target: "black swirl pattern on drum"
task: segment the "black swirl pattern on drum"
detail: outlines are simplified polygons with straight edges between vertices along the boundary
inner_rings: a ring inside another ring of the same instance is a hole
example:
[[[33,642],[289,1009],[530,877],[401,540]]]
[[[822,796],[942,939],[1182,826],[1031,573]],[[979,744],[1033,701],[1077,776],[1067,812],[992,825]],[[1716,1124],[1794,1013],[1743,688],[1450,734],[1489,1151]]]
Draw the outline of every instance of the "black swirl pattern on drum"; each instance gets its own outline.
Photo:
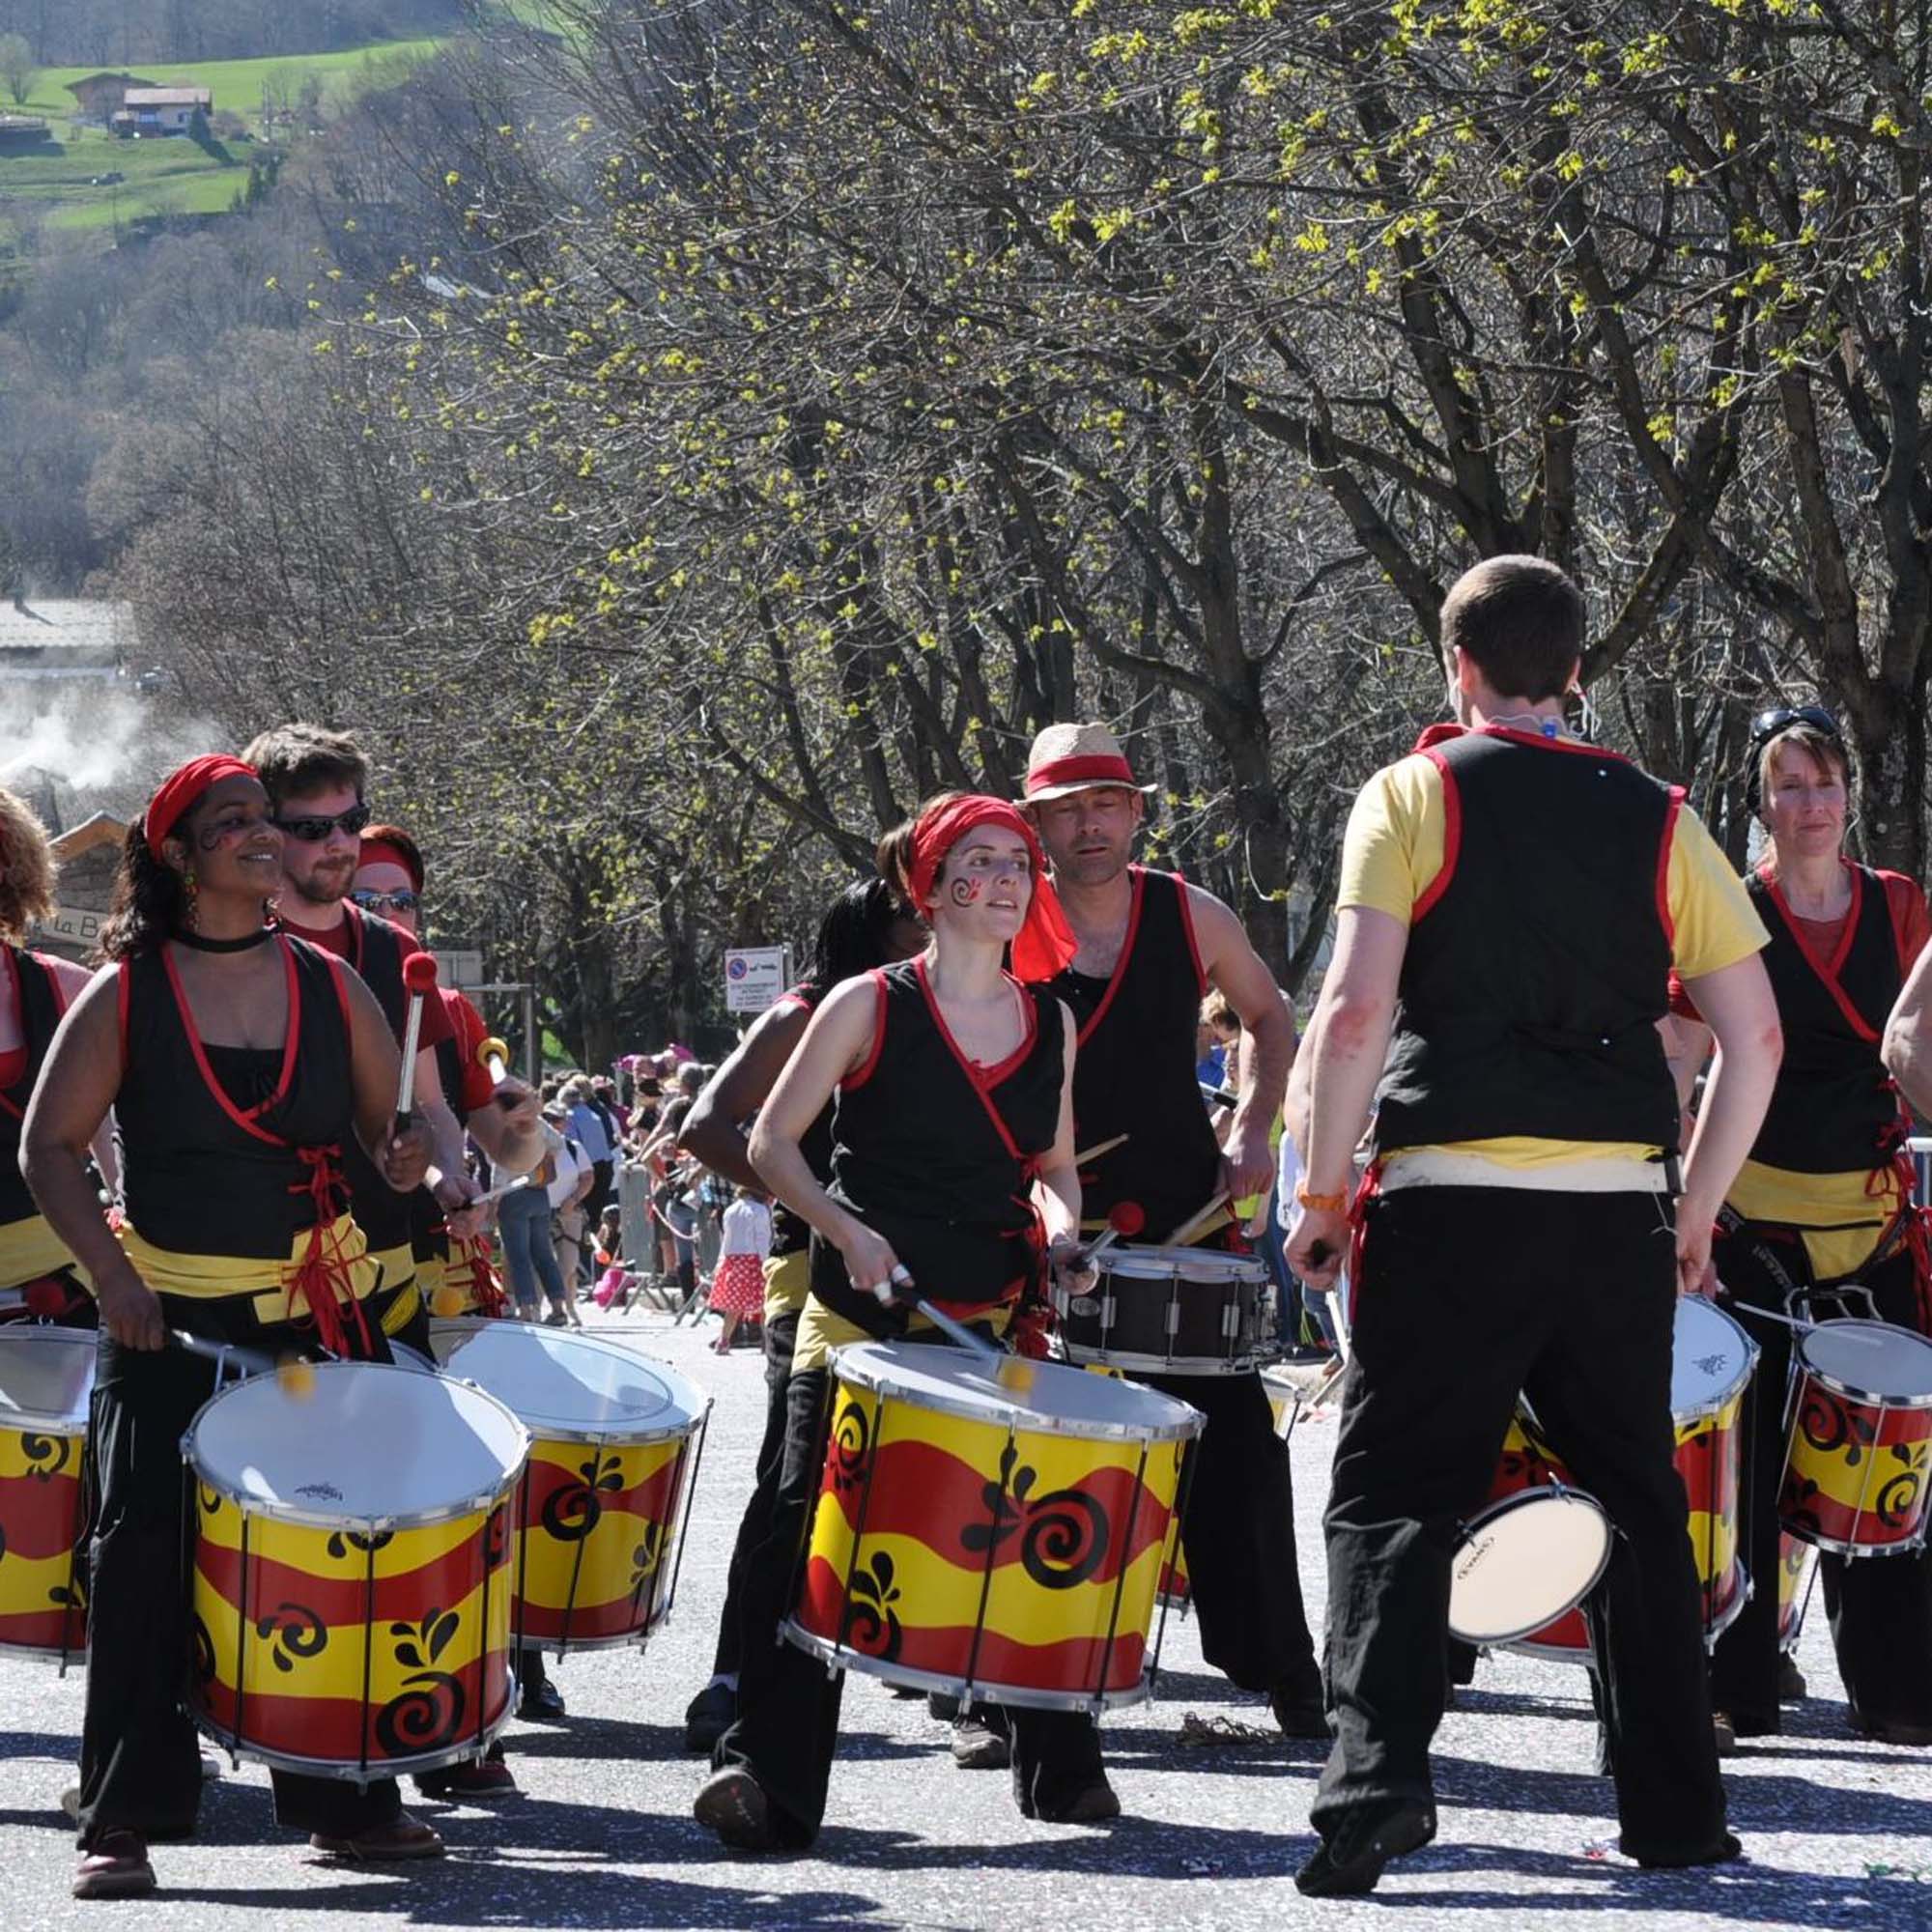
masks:
[[[197,1612],[193,1618],[192,1642],[193,1665],[196,1681],[203,1686],[213,1684],[216,1674],[216,1663],[213,1640],[204,1619]]]
[[[493,1572],[500,1568],[507,1558],[509,1538],[509,1512],[507,1503],[497,1505],[486,1520],[483,1545],[485,1571]]]
[[[338,1560],[345,1559],[352,1549],[365,1555],[379,1551],[393,1541],[394,1531],[384,1531],[368,1533],[337,1530],[330,1533],[325,1546],[329,1555]]]
[[[44,1483],[65,1470],[71,1457],[73,1446],[71,1439],[67,1437],[23,1434],[20,1438],[22,1454],[29,1465],[26,1474]]]
[[[1808,1392],[1801,1410],[1800,1429],[1806,1442],[1822,1452],[1836,1454],[1843,1449],[1845,1466],[1857,1466],[1875,1438],[1875,1425],[1862,1414],[1856,1414],[1829,1394],[1814,1388]]]
[[[895,1660],[900,1652],[903,1633],[898,1617],[892,1607],[902,1596],[895,1582],[895,1567],[890,1554],[882,1551],[874,1557],[869,1567],[854,1570],[838,1640],[847,1647],[886,1662]]]
[[[1009,1443],[1002,1450],[999,1479],[984,1485],[981,1493],[990,1520],[967,1525],[960,1532],[960,1547],[969,1553],[982,1554],[1001,1546],[1016,1531],[1021,1532],[1021,1564],[1030,1578],[1046,1589],[1069,1588],[1092,1577],[1104,1563],[1111,1541],[1111,1524],[1104,1507],[1093,1496],[1079,1490],[1061,1490],[1029,1501],[1037,1471],[1018,1463],[1015,1448]]]
[[[468,1698],[458,1676],[430,1668],[458,1633],[461,1624],[457,1612],[431,1608],[418,1626],[404,1621],[390,1625],[394,1658],[415,1673],[404,1681],[411,1687],[387,1702],[373,1719],[376,1743],[387,1756],[404,1757],[440,1750],[455,1741],[462,1729]]]
[[[1917,1517],[1923,1487],[1923,1470],[1910,1465],[1891,1476],[1879,1488],[1873,1510],[1888,1529],[1900,1532],[1909,1527]],[[1910,1463],[1909,1451],[1901,1446],[1894,1449],[1894,1454]]]
[[[197,1502],[200,1515],[205,1518],[213,1518],[221,1512],[223,1500],[219,1492],[202,1484],[197,1483]]]
[[[645,1524],[641,1540],[634,1548],[632,1559],[633,1573],[631,1579],[630,1601],[634,1609],[640,1607],[647,1593],[659,1576],[665,1525],[651,1520]]]
[[[619,1458],[593,1452],[591,1458],[578,1466],[578,1479],[552,1492],[545,1499],[540,1514],[541,1525],[554,1539],[563,1542],[581,1541],[589,1536],[601,1519],[602,1505],[597,1492],[621,1491],[624,1486]]]
[[[870,1471],[872,1413],[858,1400],[847,1396],[840,1406],[834,1422],[828,1449],[830,1470],[835,1491],[847,1492],[861,1486]]]
[[[270,1641],[270,1654],[275,1667],[285,1673],[292,1673],[297,1660],[313,1659],[327,1648],[328,1630],[316,1612],[300,1605],[285,1602],[257,1622],[257,1636]]]

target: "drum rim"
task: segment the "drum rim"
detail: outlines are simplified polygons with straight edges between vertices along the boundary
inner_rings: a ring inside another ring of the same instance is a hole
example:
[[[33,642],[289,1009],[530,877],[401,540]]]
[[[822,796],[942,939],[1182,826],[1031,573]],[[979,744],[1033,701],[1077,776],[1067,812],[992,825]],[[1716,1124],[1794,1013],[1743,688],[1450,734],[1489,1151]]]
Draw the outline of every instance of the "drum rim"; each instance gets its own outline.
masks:
[[[964,1351],[945,1344],[885,1344],[869,1337],[866,1342],[841,1344],[831,1350],[827,1363],[835,1378],[882,1396],[893,1396],[922,1409],[1027,1434],[1058,1435],[1079,1439],[1145,1443],[1192,1440],[1200,1435],[1206,1424],[1202,1412],[1183,1401],[1155,1390],[1140,1390],[1142,1394],[1179,1408],[1183,1413],[1173,1421],[1143,1429],[1098,1421],[1075,1428],[1060,1418],[1010,1406],[976,1406],[957,1398],[916,1396],[891,1379],[889,1363],[869,1377],[853,1371],[848,1359],[862,1350],[886,1346],[945,1347],[952,1357],[964,1358]]]
[[[1487,1504],[1463,1523],[1457,1547],[1458,1550],[1475,1530],[1527,1505],[1558,1497],[1579,1500],[1592,1507],[1605,1528],[1604,1548],[1588,1582],[1563,1608],[1539,1616],[1535,1622],[1511,1635],[1470,1637],[1449,1625],[1451,1634],[1478,1649],[1509,1647],[1522,1643],[1542,1630],[1578,1607],[1600,1583],[1613,1554],[1616,1531],[1609,1515],[1596,1496],[1573,1485],[1544,1484],[1518,1491]],[[1571,1655],[1550,1646],[1543,1646],[1560,1656]]]
[[[1250,1373],[1260,1374],[1264,1368],[1283,1359],[1280,1352],[1230,1357],[1180,1355],[1167,1357],[1142,1354],[1137,1351],[1110,1351],[1088,1344],[1073,1344],[1063,1334],[1059,1339],[1067,1358],[1065,1365],[1118,1368],[1135,1375],[1151,1374],[1200,1378],[1224,1378]],[[1076,1347],[1085,1352],[1075,1355]]]
[[[1919,1410],[1932,1408],[1932,1391],[1920,1396],[1893,1397],[1873,1390],[1853,1386],[1814,1364],[1804,1353],[1812,1334],[1800,1334],[1793,1351],[1794,1361],[1804,1377],[1817,1381],[1832,1393],[1863,1405],[1889,1410]],[[1847,1325],[1888,1330],[1910,1338],[1914,1342],[1932,1350],[1932,1339],[1896,1323],[1861,1318],[1837,1318],[1815,1323],[1811,1332]]]
[[[1265,1261],[1261,1255],[1155,1243],[1129,1244],[1122,1242],[1095,1256],[1095,1264],[1102,1278],[1120,1275],[1126,1279],[1179,1282],[1185,1280],[1201,1286],[1228,1284],[1266,1285],[1269,1278]],[[1157,1255],[1186,1256],[1209,1264],[1200,1275],[1188,1275],[1178,1263],[1163,1266],[1151,1261]],[[1122,1264],[1146,1259],[1148,1265],[1139,1271]]]
[[[787,1614],[779,1631],[784,1640],[826,1666],[829,1672],[851,1670],[890,1683],[964,1698],[969,1690],[976,1698],[1004,1705],[1041,1710],[1091,1711],[1119,1708],[1151,1699],[1153,1673],[1148,1640],[1143,1635],[1144,1666],[1135,1684],[1126,1690],[1090,1693],[1053,1692],[975,1679],[971,1682],[886,1662],[838,1644],[802,1628],[794,1614]]]
[[[479,1748],[476,1732],[466,1724],[463,1747],[400,1758],[371,1758],[365,1766],[358,1761],[304,1757],[236,1740],[233,1728],[224,1726],[191,1701],[190,1707],[197,1731],[227,1752],[232,1762],[240,1758],[301,1775],[365,1785],[381,1778],[421,1775],[470,1759],[480,1760],[490,1745],[505,1730],[518,1703],[513,1648],[505,1652],[510,1658],[510,1686],[497,1718],[485,1720]]]
[[[89,1403],[78,1415],[28,1408],[0,1408],[0,1433],[33,1433],[83,1439],[89,1434],[93,1378],[89,1384]],[[85,1347],[91,1355],[98,1355],[99,1330],[63,1327],[51,1323],[8,1323],[0,1329],[0,1349],[29,1337],[39,1344],[54,1340],[59,1347],[75,1348]],[[7,1327],[25,1331],[14,1337],[6,1334]]]
[[[474,1388],[503,1405],[530,1433],[533,1440],[585,1444],[616,1443],[626,1446],[647,1446],[660,1441],[688,1439],[708,1415],[716,1400],[669,1363],[597,1337],[546,1329],[542,1323],[507,1322],[492,1318],[460,1316],[434,1319],[430,1325],[433,1356],[435,1337],[439,1329],[461,1328],[469,1333],[504,1327],[562,1335],[573,1346],[593,1345],[606,1353],[620,1355],[667,1372],[685,1385],[697,1400],[699,1406],[682,1414],[682,1427],[645,1427],[632,1431],[563,1426],[552,1428],[547,1419],[541,1430],[503,1397],[436,1356],[437,1373]]]
[[[1711,1399],[1679,1411],[1673,1408],[1672,1415],[1675,1426],[1680,1429],[1706,1418],[1719,1414],[1728,1404],[1742,1395],[1755,1372],[1761,1351],[1759,1344],[1734,1316],[1714,1301],[1702,1296],[1680,1296],[1677,1307],[1699,1305],[1721,1319],[1744,1345],[1744,1361],[1736,1377]],[[1673,1338],[1677,1312],[1673,1308]]]
[[[456,1378],[447,1378],[500,1408],[522,1440],[516,1463],[497,1488],[463,1499],[418,1511],[369,1516],[293,1505],[242,1492],[227,1481],[211,1475],[199,1456],[196,1437],[211,1407],[257,1378],[249,1378],[216,1390],[196,1411],[180,1440],[180,1453],[198,1485],[258,1518],[308,1527],[381,1532],[431,1527],[476,1515],[487,1516],[515,1491],[527,1464],[531,1439],[526,1426],[497,1398]],[[418,1373],[383,1363],[329,1361],[313,1365],[316,1375],[348,1369],[373,1370],[418,1378]]]

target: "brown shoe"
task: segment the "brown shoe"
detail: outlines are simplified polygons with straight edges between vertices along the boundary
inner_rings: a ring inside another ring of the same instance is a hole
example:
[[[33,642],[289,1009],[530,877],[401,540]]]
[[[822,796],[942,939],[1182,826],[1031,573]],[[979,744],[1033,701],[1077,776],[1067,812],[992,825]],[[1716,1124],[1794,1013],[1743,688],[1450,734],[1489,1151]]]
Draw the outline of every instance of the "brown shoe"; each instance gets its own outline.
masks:
[[[487,1757],[481,1760],[470,1760],[418,1776],[415,1783],[424,1796],[441,1800],[484,1802],[518,1795],[519,1787],[510,1767],[499,1757]]]
[[[388,1824],[373,1827],[350,1836],[334,1836],[322,1833],[311,1834],[310,1847],[316,1852],[352,1860],[376,1862],[436,1859],[444,1856],[444,1842],[435,1830],[405,1812]]]
[[[777,1849],[779,1841],[771,1820],[767,1795],[749,1772],[735,1764],[717,1771],[700,1787],[694,1801],[693,1813],[697,1822],[714,1832],[723,1844],[733,1850],[761,1851]]]
[[[144,1838],[129,1831],[116,1829],[102,1833],[77,1864],[71,1886],[71,1895],[77,1899],[110,1899],[142,1896],[156,1891],[156,1879]]]

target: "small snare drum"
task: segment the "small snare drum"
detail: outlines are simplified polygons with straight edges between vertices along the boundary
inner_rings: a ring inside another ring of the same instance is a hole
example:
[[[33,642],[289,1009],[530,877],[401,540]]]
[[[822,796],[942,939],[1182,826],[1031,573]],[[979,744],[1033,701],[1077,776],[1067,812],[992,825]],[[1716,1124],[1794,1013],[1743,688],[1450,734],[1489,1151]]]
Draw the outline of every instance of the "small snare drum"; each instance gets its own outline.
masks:
[[[238,1754],[308,1775],[357,1780],[429,1770],[480,1754],[508,1716],[512,1698],[509,1547],[514,1492],[529,1445],[523,1424],[495,1397],[448,1378],[374,1364],[330,1362],[316,1367],[312,1391],[298,1395],[264,1375],[220,1391],[199,1410],[181,1445],[196,1483],[192,1584],[196,1715],[203,1728]]]
[[[1566,1620],[1582,1621],[1577,1607],[1597,1585],[1609,1562],[1612,1531],[1606,1515],[1593,1497],[1559,1485],[1529,1487],[1489,1504],[1465,1525],[1453,1560],[1448,1622],[1451,1634],[1479,1648],[1521,1644]]]
[[[0,1328],[0,1648],[68,1661],[85,1654],[88,1518],[87,1441],[97,1346],[96,1331],[12,1323]]]
[[[1821,1549],[1848,1557],[1910,1554],[1924,1547],[1932,1492],[1927,1487],[1928,1463],[1932,1463],[1932,1341],[1900,1326],[1873,1321],[1836,1320],[1819,1323],[1798,1339],[1794,1351],[1786,1463],[1777,1505],[1784,1528]]]
[[[1099,1278],[1092,1294],[1073,1294],[1056,1287],[1054,1295],[1059,1335],[1067,1359],[1075,1364],[1117,1368],[1132,1375],[1236,1375],[1254,1369],[1279,1354],[1274,1291],[1263,1257],[1186,1246],[1121,1245],[1097,1256]]]
[[[518,1638],[558,1651],[644,1642],[668,1617],[710,1401],[673,1368],[601,1338],[496,1319],[447,1319],[431,1323],[431,1345],[447,1373],[473,1381],[506,1405],[529,1430],[533,1444],[518,1495],[515,1630]]]
[[[1157,1651],[1156,1583],[1177,1533],[1184,1454],[1203,1422],[1189,1406],[1129,1382],[1049,1364],[1028,1363],[1025,1386],[1006,1386],[966,1351],[933,1345],[890,1343],[850,1346],[836,1353],[830,1438],[795,1606],[781,1634],[833,1669],[855,1669],[901,1686],[1033,1708],[1098,1710],[1148,1696]]]

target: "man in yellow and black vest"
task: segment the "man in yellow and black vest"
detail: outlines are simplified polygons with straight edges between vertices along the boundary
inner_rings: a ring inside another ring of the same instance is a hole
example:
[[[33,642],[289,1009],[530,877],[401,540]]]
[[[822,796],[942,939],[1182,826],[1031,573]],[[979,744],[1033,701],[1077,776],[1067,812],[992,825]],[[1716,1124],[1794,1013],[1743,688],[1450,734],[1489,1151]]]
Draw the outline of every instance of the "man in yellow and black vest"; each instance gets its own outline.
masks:
[[[1329,1571],[1328,1710],[1336,1737],[1311,1815],[1322,1842],[1296,1881],[1312,1896],[1368,1892],[1389,1860],[1427,1844],[1436,1829],[1427,1749],[1444,1705],[1446,1612],[1458,1524],[1484,1501],[1518,1394],[1527,1393],[1553,1446],[1619,1531],[1601,1595],[1605,1719],[1625,1852],[1645,1866],[1690,1866],[1735,1858],[1713,1740],[1699,1605],[1668,1401],[1675,1296],[1706,1279],[1714,1217],[1764,1115],[1781,1050],[1776,1011],[1758,953],[1766,937],[1740,882],[1678,792],[1565,731],[1562,706],[1581,662],[1583,599],[1562,571],[1534,557],[1494,557],[1464,575],[1443,605],[1440,639],[1457,725],[1431,727],[1414,753],[1378,774],[1357,797],[1344,843],[1336,948],[1304,1052],[1312,1057],[1291,1265],[1319,1287],[1334,1284],[1350,1240],[1354,1149],[1377,1110],[1353,1276],[1352,1350],[1326,1523]],[[1676,1096],[1660,1036],[1673,966],[1690,987],[1723,1049],[1679,1183]]]

